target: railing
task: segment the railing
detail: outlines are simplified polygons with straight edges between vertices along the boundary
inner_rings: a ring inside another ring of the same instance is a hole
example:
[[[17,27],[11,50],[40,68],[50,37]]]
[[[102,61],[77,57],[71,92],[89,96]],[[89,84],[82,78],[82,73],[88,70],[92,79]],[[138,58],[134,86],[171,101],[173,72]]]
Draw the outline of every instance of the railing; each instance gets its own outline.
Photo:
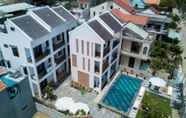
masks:
[[[35,54],[37,55],[35,58],[36,62],[40,61],[41,60],[50,54],[50,50],[48,49],[47,49],[43,52],[37,54],[39,55]]]
[[[58,56],[60,57],[55,57],[55,63],[58,64],[59,64],[65,60],[65,56]]]
[[[109,46],[105,48],[104,51],[104,55],[105,57],[107,53],[108,54],[110,50],[110,47]]]
[[[107,68],[108,68],[109,64],[110,63],[106,62],[103,64],[102,70],[103,74]]]
[[[64,41],[59,41],[61,42],[54,42],[53,45],[54,50],[56,50],[66,44],[65,43]]]

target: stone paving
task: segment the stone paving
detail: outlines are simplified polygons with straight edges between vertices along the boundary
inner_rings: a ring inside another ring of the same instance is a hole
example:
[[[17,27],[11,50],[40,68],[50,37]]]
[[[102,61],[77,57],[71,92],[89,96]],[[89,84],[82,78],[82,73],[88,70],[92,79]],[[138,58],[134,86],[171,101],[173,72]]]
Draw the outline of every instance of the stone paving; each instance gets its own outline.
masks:
[[[94,118],[120,118],[121,116],[104,108],[98,109],[98,107],[96,103],[94,101],[97,95],[95,92],[88,93],[84,93],[83,96],[80,91],[70,86],[70,77],[56,89],[54,93],[59,97],[57,98],[64,97],[69,97],[74,98],[72,99],[76,102],[82,102],[88,105],[90,109],[90,113],[93,117]]]

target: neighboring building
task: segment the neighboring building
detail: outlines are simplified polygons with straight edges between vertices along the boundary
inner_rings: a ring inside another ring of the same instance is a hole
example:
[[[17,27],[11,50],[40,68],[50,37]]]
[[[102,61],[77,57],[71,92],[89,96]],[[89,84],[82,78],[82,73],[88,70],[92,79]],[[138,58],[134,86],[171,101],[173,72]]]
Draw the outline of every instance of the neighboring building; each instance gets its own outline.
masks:
[[[79,8],[82,9],[89,9],[90,7],[90,1],[92,0],[77,0]]]
[[[71,75],[73,83],[75,83],[81,86],[88,88],[92,88],[97,91],[100,92],[103,88],[115,74],[117,72],[117,68],[118,68],[121,43],[121,34],[122,26],[118,20],[111,14],[111,13],[107,12],[81,25],[72,31],[70,33],[70,41],[71,63],[71,71],[72,71]]]
[[[69,31],[73,29],[77,24],[75,19],[70,12],[61,6],[53,8],[49,8],[47,5],[46,7],[40,7],[28,10],[28,12],[24,15],[9,19],[6,20],[4,24],[4,32],[0,32],[0,45],[4,60],[5,65],[7,68],[20,69],[26,75],[28,75],[33,96],[38,96],[36,97],[42,98],[42,90],[46,87],[49,82],[53,82],[62,81],[70,74],[70,63],[69,40]]]
[[[4,21],[8,18],[19,16],[24,14],[28,11],[27,10],[32,8],[35,6],[25,3],[16,3],[12,4],[9,4],[0,6],[0,24],[4,23]]]
[[[147,69],[148,63],[149,58],[150,60],[149,54],[150,50],[151,50],[154,39],[154,35],[151,35],[145,31],[141,28],[131,23],[127,23],[124,28],[123,33],[121,52],[121,57],[120,64],[128,67],[137,69],[138,70],[143,70]]]
[[[102,14],[104,12],[109,10],[109,11],[113,9],[114,7],[114,9],[118,9],[124,13],[127,14],[135,14],[136,11],[127,1],[123,0],[112,0],[114,1],[105,2],[101,4],[94,7],[90,8],[90,18],[94,18],[92,17]]]
[[[36,111],[35,105],[32,98],[32,94],[29,85],[29,79],[21,74],[19,71],[12,72],[6,73],[4,69],[5,68],[0,67],[0,99],[1,97],[0,104],[0,113],[2,118],[32,118],[33,115]]]

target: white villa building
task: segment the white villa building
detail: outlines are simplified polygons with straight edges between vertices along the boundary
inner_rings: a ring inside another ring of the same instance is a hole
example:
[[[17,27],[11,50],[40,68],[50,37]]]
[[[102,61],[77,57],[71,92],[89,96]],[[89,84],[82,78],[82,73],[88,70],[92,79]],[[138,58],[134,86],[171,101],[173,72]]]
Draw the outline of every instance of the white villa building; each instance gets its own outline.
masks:
[[[122,10],[120,11],[126,14],[133,14],[135,13],[135,9],[127,2],[124,0],[114,0],[112,1],[108,1],[94,7],[91,7],[90,10],[90,18],[92,18],[103,13],[103,12],[114,9],[117,9]]]
[[[148,63],[147,63],[150,58],[149,53],[152,47],[153,43],[153,42],[155,39],[154,35],[147,32],[138,26],[134,24],[130,23],[129,23],[124,26],[124,28],[122,38],[121,56],[120,64],[125,66],[139,70],[145,70]]]
[[[122,26],[118,20],[109,12],[107,12],[100,15],[81,25],[70,32],[70,44],[71,64],[71,68],[72,74],[71,72],[72,81],[75,83],[87,88],[91,88],[99,92],[103,89],[103,88],[110,80],[116,72],[119,64],[119,60],[121,43],[121,34]]]
[[[63,81],[70,73],[70,66],[69,35],[69,31],[76,27],[76,20],[69,11],[67,11],[64,7],[60,6],[53,8],[47,7],[38,7],[28,10],[26,14],[9,19],[4,22],[4,27],[0,35],[0,48],[2,52],[3,57],[3,61],[6,67],[10,69],[19,70],[29,77],[30,84],[33,96],[38,96],[36,97],[42,98],[42,89],[47,86],[49,82],[54,81],[52,82]]]

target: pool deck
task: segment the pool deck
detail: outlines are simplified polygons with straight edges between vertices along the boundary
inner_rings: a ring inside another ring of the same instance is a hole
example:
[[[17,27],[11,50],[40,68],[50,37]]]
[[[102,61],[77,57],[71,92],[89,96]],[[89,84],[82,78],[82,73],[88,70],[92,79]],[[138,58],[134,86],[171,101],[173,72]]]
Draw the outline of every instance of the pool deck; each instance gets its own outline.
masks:
[[[146,89],[143,85],[140,89],[140,90],[133,105],[131,108],[130,112],[129,113],[129,117],[132,118],[136,118],[136,116],[140,106],[145,93]]]

